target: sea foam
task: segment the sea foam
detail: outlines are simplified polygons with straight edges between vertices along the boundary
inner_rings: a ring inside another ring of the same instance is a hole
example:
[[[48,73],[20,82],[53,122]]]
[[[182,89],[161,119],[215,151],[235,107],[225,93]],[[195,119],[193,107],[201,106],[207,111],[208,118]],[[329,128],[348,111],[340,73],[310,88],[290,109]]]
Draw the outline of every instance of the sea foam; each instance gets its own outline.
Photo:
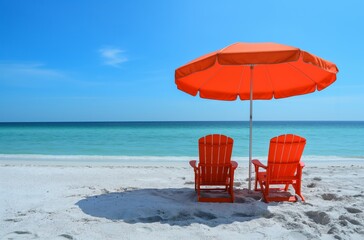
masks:
[[[162,164],[168,162],[187,162],[191,160],[198,160],[198,156],[121,156],[99,155],[53,155],[31,154],[0,154],[0,162],[4,162],[9,163],[18,161],[31,163],[32,162],[47,162],[58,163],[58,164],[70,162],[81,163],[130,163],[134,162],[145,163],[160,163]],[[351,162],[364,162],[364,158],[360,156],[354,157],[330,156],[307,155],[303,155],[301,160],[306,163],[312,163],[310,162],[318,163],[322,162],[324,163]],[[243,163],[247,163],[249,159],[248,157],[233,157],[232,159],[238,162]],[[257,156],[252,159],[259,159],[262,163],[266,163],[266,156]]]

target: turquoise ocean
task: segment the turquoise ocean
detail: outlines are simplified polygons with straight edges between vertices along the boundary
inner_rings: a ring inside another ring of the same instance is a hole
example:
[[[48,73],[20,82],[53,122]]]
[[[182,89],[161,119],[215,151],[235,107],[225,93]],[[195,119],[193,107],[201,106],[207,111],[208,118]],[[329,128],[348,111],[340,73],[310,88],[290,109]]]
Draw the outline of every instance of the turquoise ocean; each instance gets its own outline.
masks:
[[[229,121],[221,121],[217,122],[85,122],[69,123],[0,123],[0,162],[17,160],[30,161],[39,160],[60,161],[91,161],[96,162],[111,161],[115,162],[132,161],[185,161],[198,155],[197,142],[200,137],[208,134],[215,133],[228,135],[234,139],[233,158],[244,160],[248,159],[249,141],[249,122]],[[256,121],[253,125],[253,157],[264,158],[267,154],[270,138],[285,133],[291,133],[306,137],[307,143],[303,158],[309,161],[318,161],[351,160],[364,162],[364,122],[350,122],[320,121],[296,122],[274,121],[270,122]]]

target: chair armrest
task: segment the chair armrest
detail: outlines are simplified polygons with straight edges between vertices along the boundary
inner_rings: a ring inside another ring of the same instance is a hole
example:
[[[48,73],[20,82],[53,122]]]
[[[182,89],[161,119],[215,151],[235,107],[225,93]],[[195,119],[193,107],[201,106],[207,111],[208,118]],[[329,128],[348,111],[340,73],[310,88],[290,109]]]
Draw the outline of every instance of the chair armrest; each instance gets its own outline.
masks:
[[[231,164],[234,171],[238,166],[238,163],[235,161],[231,161]]]
[[[255,166],[255,167],[259,167],[257,168],[261,167],[265,169],[268,169],[266,168],[268,167],[263,164],[257,159],[253,159],[252,162]]]
[[[190,166],[196,170],[198,169],[196,163],[198,162],[196,160],[193,160],[189,161]]]
[[[298,179],[301,179],[302,177],[302,169],[304,168],[305,164],[303,162],[299,162],[298,164],[297,175]]]

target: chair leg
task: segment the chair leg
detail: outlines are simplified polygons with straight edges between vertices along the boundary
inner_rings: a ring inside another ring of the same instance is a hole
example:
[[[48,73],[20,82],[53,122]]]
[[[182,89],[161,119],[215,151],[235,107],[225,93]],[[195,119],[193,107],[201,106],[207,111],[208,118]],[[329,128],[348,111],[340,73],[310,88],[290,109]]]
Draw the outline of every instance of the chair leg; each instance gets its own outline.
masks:
[[[293,183],[294,190],[295,188],[295,193],[303,200],[301,201],[305,201],[305,199],[302,194],[301,191],[301,181],[297,181],[294,185]]]
[[[197,174],[195,169],[195,191],[197,191],[197,182],[198,178],[197,180]]]
[[[263,198],[263,200],[268,203],[268,199],[267,201],[268,196],[267,196],[265,183],[261,180],[259,179],[258,183],[260,187],[260,189],[258,189],[262,192]],[[257,187],[256,189],[258,190]]]
[[[231,201],[233,204],[234,200],[234,194],[233,181],[231,181],[230,184],[229,189],[229,193],[231,197]]]
[[[305,201],[305,199],[301,193],[299,194],[297,194],[301,199],[304,203]]]
[[[231,199],[232,204],[234,201],[234,193],[233,189],[229,190],[231,191],[230,193]]]
[[[254,165],[255,171],[255,184],[254,191],[257,191],[262,189],[258,189],[258,185],[259,179],[258,180],[259,167],[256,165]]]
[[[267,184],[265,184],[260,181],[260,183],[259,181],[262,192],[264,200],[267,203],[269,203],[269,185]]]

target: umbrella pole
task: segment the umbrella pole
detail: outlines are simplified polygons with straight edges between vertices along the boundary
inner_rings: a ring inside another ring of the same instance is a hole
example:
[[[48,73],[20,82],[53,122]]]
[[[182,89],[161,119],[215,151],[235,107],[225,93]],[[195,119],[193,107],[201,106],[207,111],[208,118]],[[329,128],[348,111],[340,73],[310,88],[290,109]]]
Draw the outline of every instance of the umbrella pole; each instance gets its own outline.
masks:
[[[249,148],[249,192],[251,191],[251,187],[252,163],[252,124],[253,106],[253,74],[254,64],[250,65],[251,74],[250,79],[250,129]]]

